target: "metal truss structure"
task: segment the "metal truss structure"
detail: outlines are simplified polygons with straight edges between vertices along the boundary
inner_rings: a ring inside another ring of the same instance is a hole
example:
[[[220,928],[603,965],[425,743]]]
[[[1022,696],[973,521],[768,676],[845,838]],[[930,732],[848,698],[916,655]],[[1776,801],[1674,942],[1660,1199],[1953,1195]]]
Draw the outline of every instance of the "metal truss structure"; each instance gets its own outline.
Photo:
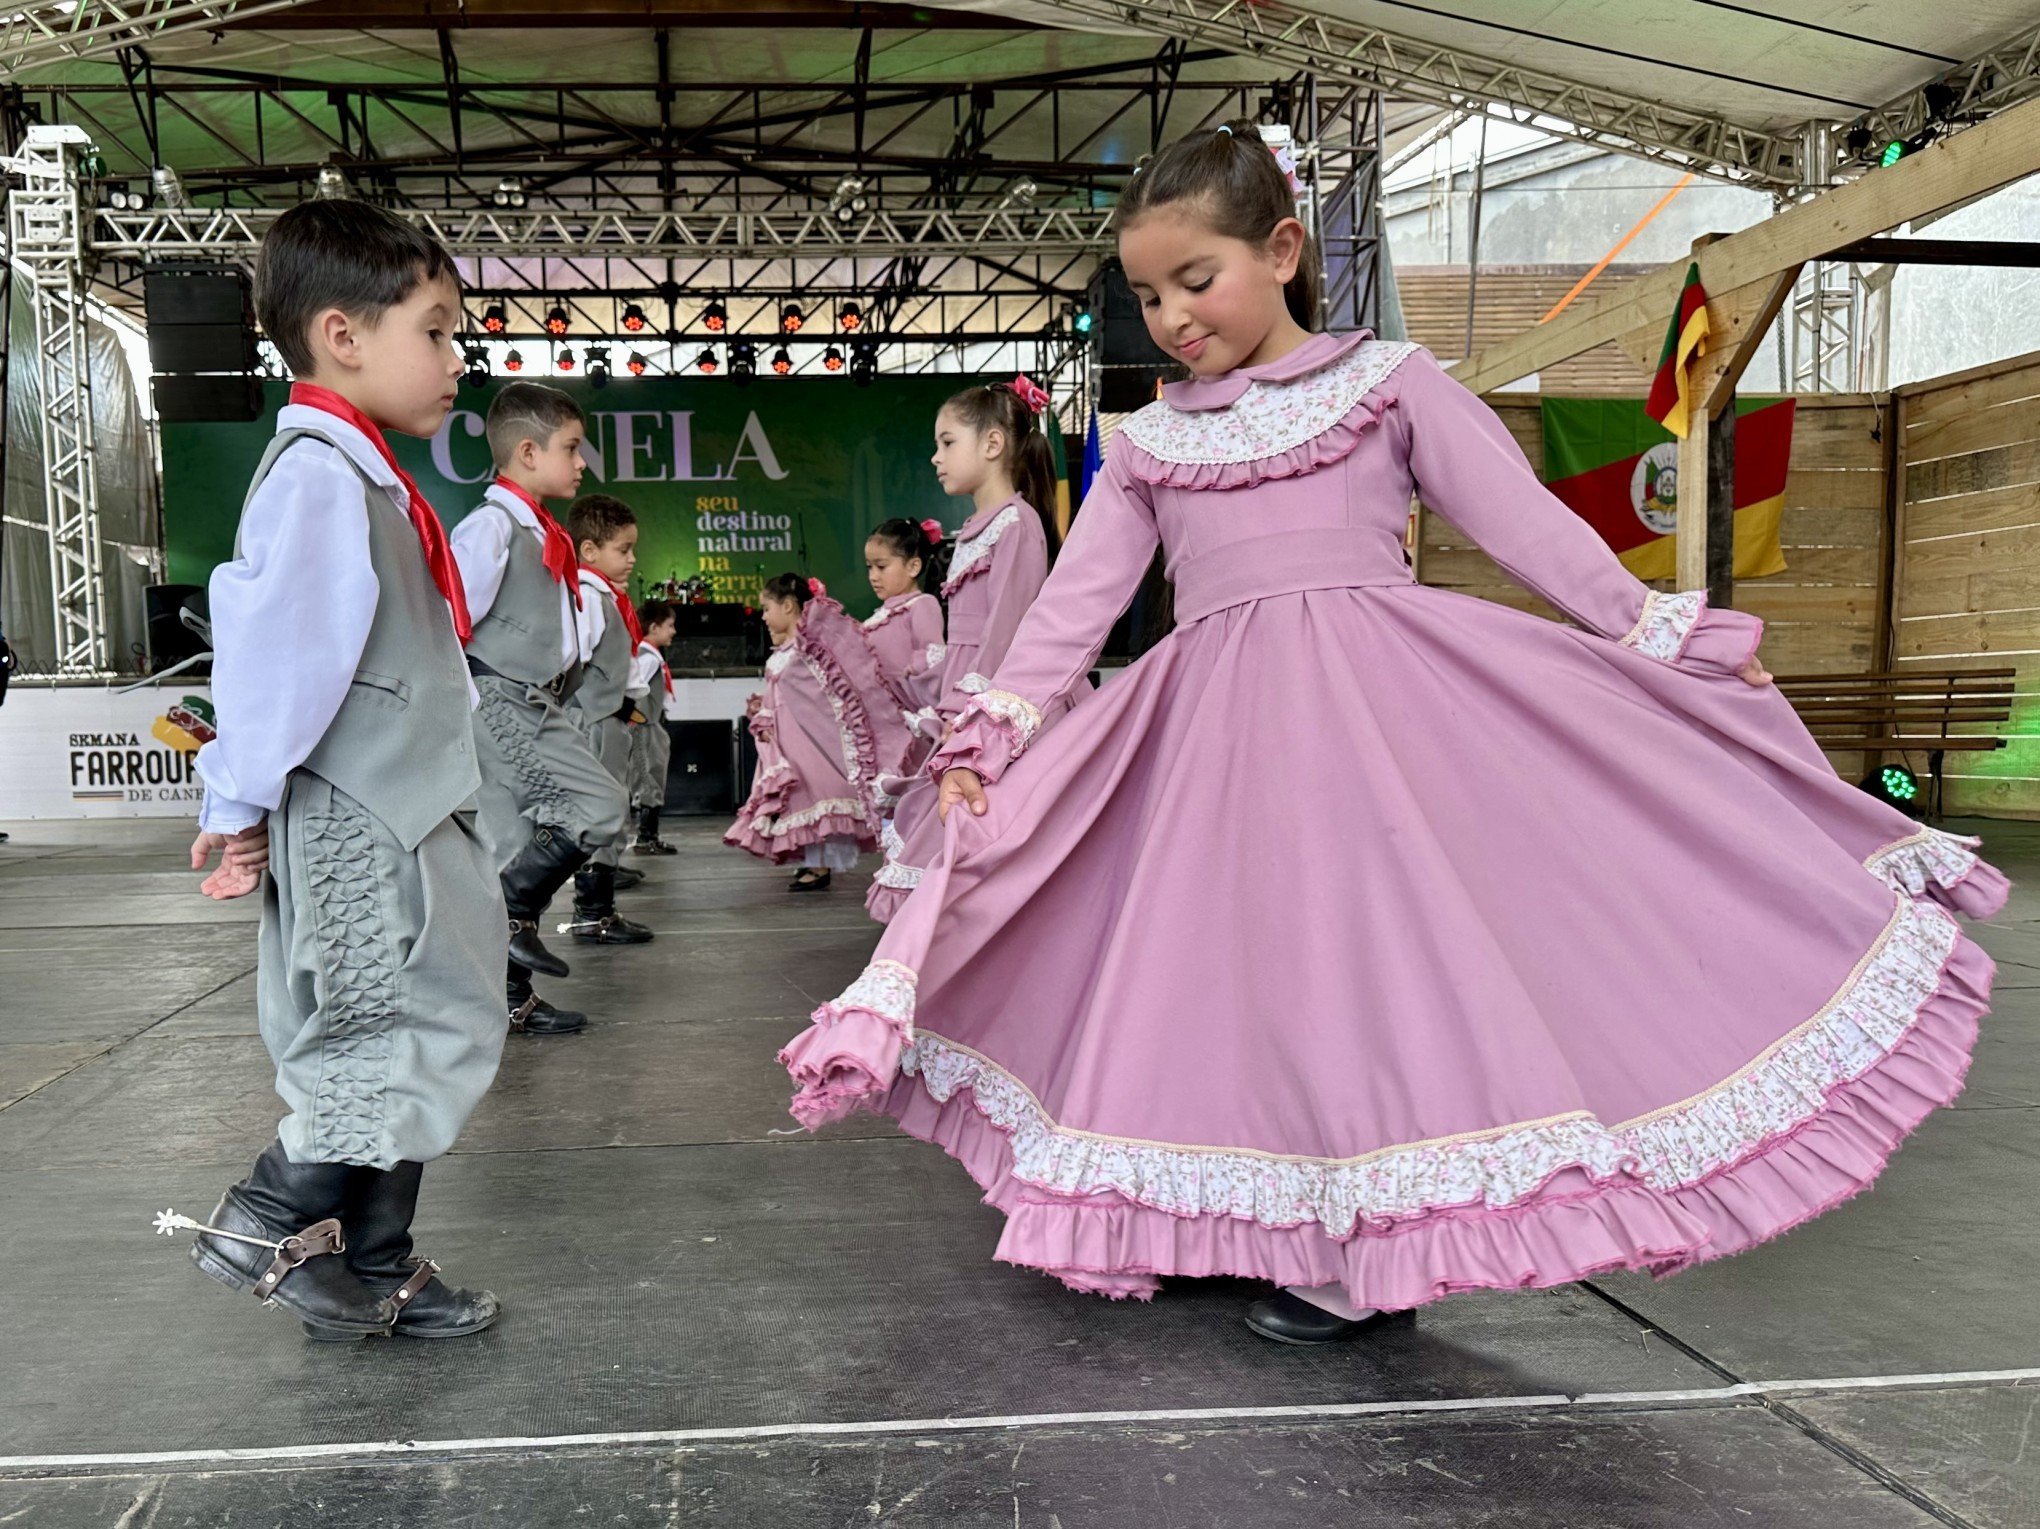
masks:
[[[80,185],[81,162],[90,145],[85,133],[75,127],[33,128],[6,167],[18,180],[9,197],[8,235],[13,259],[30,284],[35,325],[35,361],[43,386],[40,420],[46,487],[44,522],[35,527],[47,536],[57,665],[61,673],[96,674],[108,671],[104,586],[86,314],[86,234]]]
[[[23,71],[48,64],[95,57],[186,31],[220,27],[224,23],[297,7],[304,0],[13,0],[15,8],[0,15],[0,79],[19,77]]]

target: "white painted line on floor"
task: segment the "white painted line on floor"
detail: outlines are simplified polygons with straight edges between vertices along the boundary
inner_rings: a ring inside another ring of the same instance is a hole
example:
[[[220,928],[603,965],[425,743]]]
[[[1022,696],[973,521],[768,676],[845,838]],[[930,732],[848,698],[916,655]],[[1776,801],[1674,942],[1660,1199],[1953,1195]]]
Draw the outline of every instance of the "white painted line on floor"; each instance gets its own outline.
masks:
[[[665,1447],[794,1439],[938,1434],[1052,1427],[1129,1426],[1277,1421],[1318,1422],[1377,1417],[1468,1414],[1571,1409],[1614,1409],[1731,1402],[1761,1397],[2040,1382],[2040,1368],[1755,1382],[1701,1389],[1265,1406],[1022,1414],[982,1417],[799,1423],[755,1426],[436,1440],[387,1441],[112,1454],[0,1456],[0,1472],[190,1465],[328,1462],[410,1455],[437,1456],[597,1448]]]

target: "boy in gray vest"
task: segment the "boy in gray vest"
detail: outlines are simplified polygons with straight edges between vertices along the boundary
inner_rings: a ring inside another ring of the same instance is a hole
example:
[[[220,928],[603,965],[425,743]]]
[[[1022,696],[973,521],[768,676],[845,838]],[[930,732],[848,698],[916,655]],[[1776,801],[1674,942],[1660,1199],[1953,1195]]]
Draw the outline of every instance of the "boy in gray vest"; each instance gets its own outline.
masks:
[[[663,652],[677,637],[677,608],[669,602],[655,599],[641,603],[636,614],[643,638],[633,659],[631,693],[638,709],[630,724],[630,803],[636,819],[631,849],[639,855],[672,855],[678,851],[659,837],[658,827],[666,793],[672,743],[666,723],[679,717],[672,679]]]
[[[498,863],[509,924],[508,1007],[511,1028],[535,1034],[562,1034],[585,1028],[586,1015],[553,1007],[532,990],[533,971],[564,977],[568,966],[540,942],[537,922],[550,899],[598,848],[616,838],[627,817],[627,799],[562,706],[584,677],[583,592],[571,536],[544,507],[544,498],[572,498],[582,477],[585,422],[578,404],[557,389],[514,381],[496,393],[485,426],[497,474],[481,505],[459,523],[452,537],[474,626],[466,657],[479,694],[474,726],[482,782],[480,822]]]
[[[210,1276],[294,1312],[314,1339],[345,1342],[380,1333],[449,1338],[486,1329],[500,1312],[493,1294],[451,1287],[414,1251],[410,1232],[424,1162],[444,1154],[495,1075],[505,1034],[498,1001],[504,909],[475,821],[476,766],[463,644],[470,632],[461,582],[439,520],[390,452],[384,430],[429,438],[449,413],[460,373],[461,289],[447,250],[389,213],[356,201],[309,201],[283,213],[261,244],[256,273],[260,322],[297,379],[243,507],[234,557],[211,576],[217,735],[197,756],[205,793],[192,868],[223,855],[200,889],[216,899],[262,892],[256,1010],[287,1112],[273,1141],[202,1225],[166,1210],[157,1230],[198,1229],[191,1257]]]
[[[618,498],[598,492],[575,500],[566,525],[576,544],[583,590],[583,614],[589,657],[570,708],[600,761],[621,790],[627,786],[629,762],[628,718],[635,706],[628,696],[633,657],[641,638],[634,609],[622,595],[635,566],[638,529],[634,512]],[[640,944],[652,940],[652,931],[616,913],[616,881],[622,824],[576,874],[573,918],[559,927],[581,941],[602,944]]]

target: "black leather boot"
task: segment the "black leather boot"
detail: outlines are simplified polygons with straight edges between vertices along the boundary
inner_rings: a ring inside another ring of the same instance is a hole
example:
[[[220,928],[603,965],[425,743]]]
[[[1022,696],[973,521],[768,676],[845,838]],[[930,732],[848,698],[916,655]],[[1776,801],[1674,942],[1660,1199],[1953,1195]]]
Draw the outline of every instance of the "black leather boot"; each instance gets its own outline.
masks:
[[[293,1164],[275,1140],[261,1153],[248,1177],[228,1190],[192,1246],[191,1258],[203,1272],[235,1289],[249,1291],[298,1315],[309,1335],[321,1341],[346,1342],[389,1333],[398,1315],[395,1305],[349,1270],[342,1218],[353,1164]]]
[[[1348,1340],[1385,1327],[1414,1325],[1415,1311],[1377,1312],[1358,1319],[1344,1319],[1284,1289],[1251,1305],[1245,1320],[1250,1329],[1264,1338],[1291,1345],[1313,1346]]]
[[[551,953],[539,938],[538,921],[552,897],[588,859],[588,852],[575,844],[570,836],[558,829],[541,825],[527,844],[500,874],[509,921],[509,953],[511,960],[536,972],[555,977],[568,976],[570,969],[566,962]]]
[[[647,944],[653,937],[652,930],[622,917],[615,910],[614,867],[591,862],[576,873],[573,921],[561,927],[575,938],[590,943],[617,945]]]
[[[643,872],[633,867],[619,865],[612,868],[615,890],[620,892],[628,890],[642,883],[645,877]]]
[[[502,1307],[494,1293],[453,1287],[437,1278],[437,1265],[414,1255],[411,1231],[422,1175],[421,1163],[404,1161],[387,1170],[356,1168],[350,1181],[345,1224],[349,1241],[347,1263],[363,1285],[387,1298],[395,1308],[395,1332],[403,1337],[448,1338],[478,1333],[497,1321]]]
[[[663,841],[659,833],[660,807],[653,805],[641,809],[638,815],[637,837],[633,847],[635,853],[649,855],[675,855],[677,851],[675,847]]]
[[[553,1035],[575,1033],[587,1027],[587,1015],[557,1008],[536,994],[530,980],[531,974],[512,964],[507,987],[508,1019],[511,1032],[535,1035]]]

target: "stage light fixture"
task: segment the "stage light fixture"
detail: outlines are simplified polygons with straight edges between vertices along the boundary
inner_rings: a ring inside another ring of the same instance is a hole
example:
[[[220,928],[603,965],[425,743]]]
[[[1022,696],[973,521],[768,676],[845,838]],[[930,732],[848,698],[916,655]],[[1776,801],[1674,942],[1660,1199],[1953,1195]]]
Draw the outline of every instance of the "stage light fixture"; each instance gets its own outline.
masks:
[[[698,356],[695,364],[698,371],[704,374],[712,374],[716,372],[719,364],[716,354],[712,348],[704,348]]]
[[[350,196],[350,188],[345,174],[337,165],[327,164],[320,168],[315,178],[314,195],[316,199],[332,200],[345,199]]]
[[[829,210],[839,223],[848,224],[868,211],[870,205],[867,195],[867,184],[859,174],[847,173],[840,179],[830,197]]]
[[[486,351],[480,346],[467,346],[464,353],[465,369],[463,382],[471,388],[479,388],[487,384],[490,375]]]
[[[645,375],[648,369],[648,363],[645,357],[639,352],[633,351],[628,356],[626,366],[631,375],[638,377]]]
[[[556,337],[567,335],[569,328],[568,315],[562,306],[555,304],[548,311],[545,317],[544,326],[548,333]]]
[[[1087,304],[1076,304],[1072,309],[1071,326],[1075,334],[1087,335],[1093,330],[1095,319]]]
[[[844,355],[838,347],[831,345],[825,349],[822,359],[822,365],[828,371],[833,373],[842,371],[845,363]]]
[[[772,370],[779,375],[787,375],[793,370],[793,357],[784,345],[775,350],[771,358]]]
[[[839,326],[845,333],[855,333],[863,327],[863,317],[860,305],[855,302],[844,302],[839,309]]]
[[[520,373],[523,369],[525,364],[520,352],[511,348],[504,357],[503,364],[505,371],[512,373]]]
[[[611,380],[610,353],[608,347],[590,347],[587,352],[587,375],[592,386],[598,389],[606,387]]]
[[[167,209],[182,209],[188,207],[190,203],[176,171],[169,166],[157,165],[151,169],[150,176],[151,184],[157,204]]]
[[[804,311],[798,303],[787,303],[782,308],[780,316],[780,329],[786,333],[797,333],[803,328],[805,321]]]
[[[1874,135],[1868,127],[1859,125],[1848,130],[1844,137],[1844,147],[1849,156],[1860,159],[1868,155],[1875,142]]]
[[[528,197],[522,178],[515,175],[507,175],[501,178],[491,194],[491,202],[497,209],[520,210],[527,206]]]
[[[1872,796],[1913,816],[1918,816],[1921,809],[1919,782],[1911,771],[1902,765],[1886,764],[1871,770],[1860,783],[1861,788]]]
[[[641,306],[634,302],[624,308],[621,319],[622,326],[626,331],[634,334],[643,332],[648,326],[648,319]]]
[[[728,326],[728,313],[726,305],[719,297],[710,301],[703,313],[702,322],[704,328],[714,333],[724,333]]]
[[[755,375],[756,359],[756,346],[749,341],[737,341],[730,346],[730,376],[740,386],[747,385]]]
[[[863,387],[870,385],[877,375],[877,348],[876,343],[864,338],[852,343],[849,371],[852,383],[856,386]]]
[[[570,372],[574,369],[576,362],[575,354],[571,348],[566,348],[559,351],[555,359],[555,364],[558,370],[563,373]]]
[[[1001,210],[1030,207],[1035,201],[1039,191],[1037,184],[1031,177],[1024,175],[1010,184],[1002,196],[999,205]]]
[[[507,329],[507,308],[502,302],[490,303],[485,309],[482,321],[483,330],[491,334],[503,334]]]

